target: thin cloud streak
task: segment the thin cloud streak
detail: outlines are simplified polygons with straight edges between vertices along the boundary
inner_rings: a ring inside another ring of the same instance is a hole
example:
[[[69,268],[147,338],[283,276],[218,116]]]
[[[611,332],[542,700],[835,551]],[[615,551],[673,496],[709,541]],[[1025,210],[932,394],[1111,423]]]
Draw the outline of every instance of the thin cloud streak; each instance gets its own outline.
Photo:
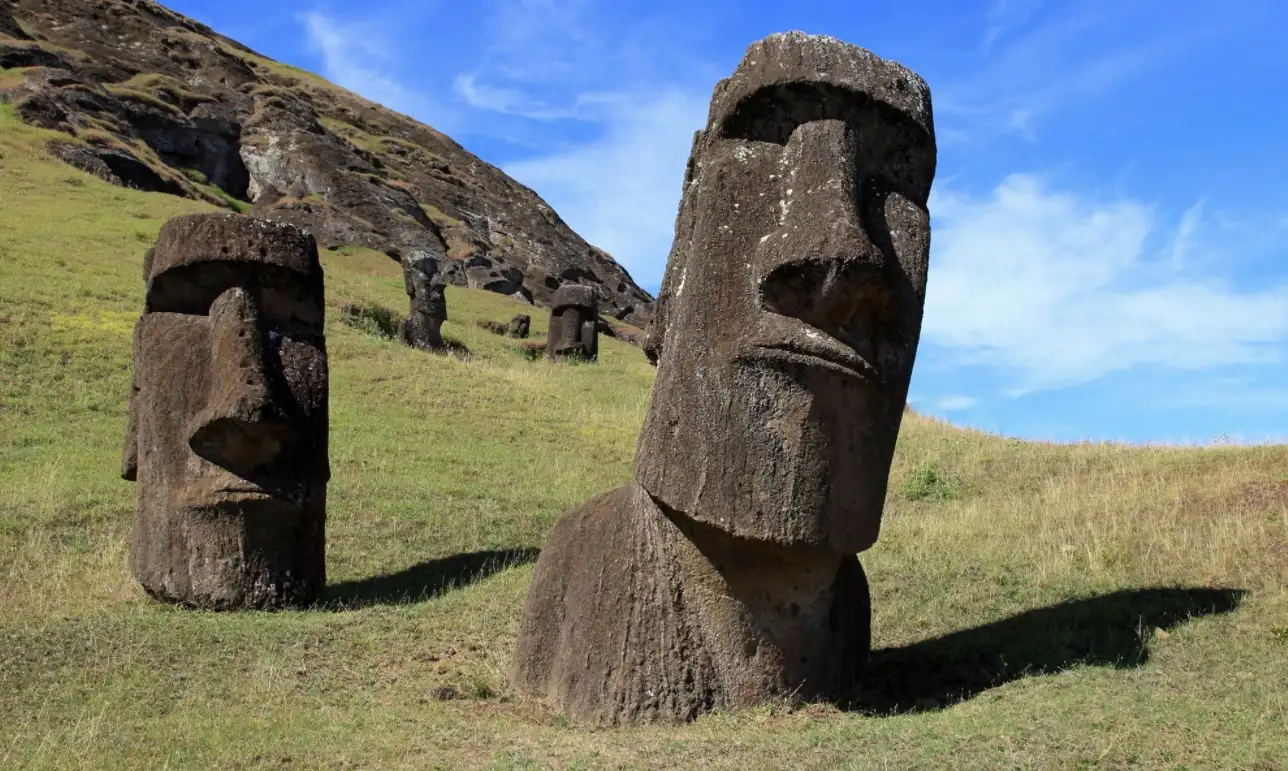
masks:
[[[1149,239],[1159,237],[1160,228],[1150,207],[1132,200],[1099,201],[1048,188],[1038,176],[1011,174],[987,197],[972,197],[938,189],[931,209],[936,222],[923,338],[943,349],[955,364],[987,365],[1009,373],[1014,382],[1010,395],[1087,383],[1110,373],[1148,365],[1184,370],[1279,361],[1282,342],[1288,335],[1288,285],[1240,292],[1216,276],[1191,276],[1163,270],[1149,258]]]

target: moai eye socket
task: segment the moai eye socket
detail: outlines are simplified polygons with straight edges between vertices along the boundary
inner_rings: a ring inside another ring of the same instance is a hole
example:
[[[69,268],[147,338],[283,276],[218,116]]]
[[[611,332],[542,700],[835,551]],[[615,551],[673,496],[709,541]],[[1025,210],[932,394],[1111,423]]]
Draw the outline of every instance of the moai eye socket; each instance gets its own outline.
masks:
[[[224,291],[236,287],[244,288],[255,297],[266,326],[321,332],[324,311],[316,299],[316,290],[306,285],[305,279],[289,269],[274,265],[237,262],[202,262],[173,268],[153,277],[148,286],[146,305],[147,312],[178,313],[192,315],[208,315],[212,304]]]

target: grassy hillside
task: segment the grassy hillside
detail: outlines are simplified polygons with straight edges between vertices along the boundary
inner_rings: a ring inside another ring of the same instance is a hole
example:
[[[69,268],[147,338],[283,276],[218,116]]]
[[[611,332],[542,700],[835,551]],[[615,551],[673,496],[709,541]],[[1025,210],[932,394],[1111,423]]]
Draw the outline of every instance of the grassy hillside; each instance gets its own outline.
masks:
[[[856,704],[711,715],[691,725],[587,732],[512,692],[505,676],[535,549],[560,511],[628,479],[653,372],[637,349],[606,339],[598,366],[557,366],[523,360],[510,342],[475,327],[477,318],[507,319],[521,306],[496,294],[450,288],[447,333],[474,351],[469,359],[420,354],[343,322],[346,301],[404,309],[401,280],[389,259],[359,250],[326,252],[333,466],[328,525],[329,594],[320,606],[304,612],[221,614],[177,610],[148,601],[132,582],[125,559],[135,488],[117,478],[132,325],[141,306],[141,255],[166,217],[203,208],[192,201],[113,188],[43,156],[44,132],[21,126],[0,106],[0,768],[493,768],[1206,768],[1283,769],[1288,752],[1288,447],[1171,449],[1033,444],[978,434],[910,415],[900,440],[882,540],[863,558],[874,586],[876,651],[868,688]]]

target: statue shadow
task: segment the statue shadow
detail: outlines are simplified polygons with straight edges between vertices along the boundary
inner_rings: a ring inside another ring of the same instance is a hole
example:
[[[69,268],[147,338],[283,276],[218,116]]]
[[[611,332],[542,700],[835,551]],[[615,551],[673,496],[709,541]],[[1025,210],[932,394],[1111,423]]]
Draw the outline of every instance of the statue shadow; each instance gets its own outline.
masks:
[[[1003,620],[905,646],[873,651],[865,679],[848,709],[880,716],[936,711],[967,700],[987,690],[1024,677],[1056,673],[1075,666],[1087,665],[1128,669],[1141,666],[1149,660],[1149,645],[1159,630],[1169,630],[1193,618],[1231,612],[1238,607],[1246,593],[1243,589],[1152,588],[1117,592],[1027,611]]]
[[[429,560],[394,573],[330,584],[325,588],[322,599],[316,606],[319,610],[344,611],[379,605],[402,605],[420,602],[485,579],[504,570],[534,561],[540,552],[538,548],[524,547],[461,554]]]

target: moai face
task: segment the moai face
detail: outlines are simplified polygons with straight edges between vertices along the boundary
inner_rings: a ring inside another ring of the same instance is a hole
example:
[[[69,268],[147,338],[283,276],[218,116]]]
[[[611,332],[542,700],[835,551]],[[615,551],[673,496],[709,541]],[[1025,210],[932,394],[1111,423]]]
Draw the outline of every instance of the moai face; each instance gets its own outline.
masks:
[[[441,321],[447,319],[446,297],[445,293],[446,283],[440,274],[438,262],[425,252],[412,252],[403,262],[404,277],[406,291],[410,298],[411,313],[420,313]]]
[[[552,359],[579,358],[587,360],[597,360],[598,344],[598,306],[597,297],[593,288],[581,285],[564,285],[554,292],[551,302],[551,316],[548,335],[547,357]]]
[[[313,238],[290,226],[241,216],[204,214],[177,218],[164,225],[146,264],[146,309],[137,326],[134,345],[134,377],[122,475],[140,485],[132,560],[136,574],[149,592],[165,598],[218,607],[268,607],[308,600],[324,583],[323,526],[328,465],[327,364],[323,326],[323,278]]]
[[[733,76],[717,84],[706,128],[696,134],[666,277],[649,335],[651,350],[661,352],[652,405],[639,443],[637,478],[656,500],[690,517],[743,537],[785,544],[821,545],[843,554],[863,551],[877,539],[889,468],[919,339],[929,250],[928,200],[936,159],[929,89],[915,72],[839,41],[788,32],[754,44]]]

